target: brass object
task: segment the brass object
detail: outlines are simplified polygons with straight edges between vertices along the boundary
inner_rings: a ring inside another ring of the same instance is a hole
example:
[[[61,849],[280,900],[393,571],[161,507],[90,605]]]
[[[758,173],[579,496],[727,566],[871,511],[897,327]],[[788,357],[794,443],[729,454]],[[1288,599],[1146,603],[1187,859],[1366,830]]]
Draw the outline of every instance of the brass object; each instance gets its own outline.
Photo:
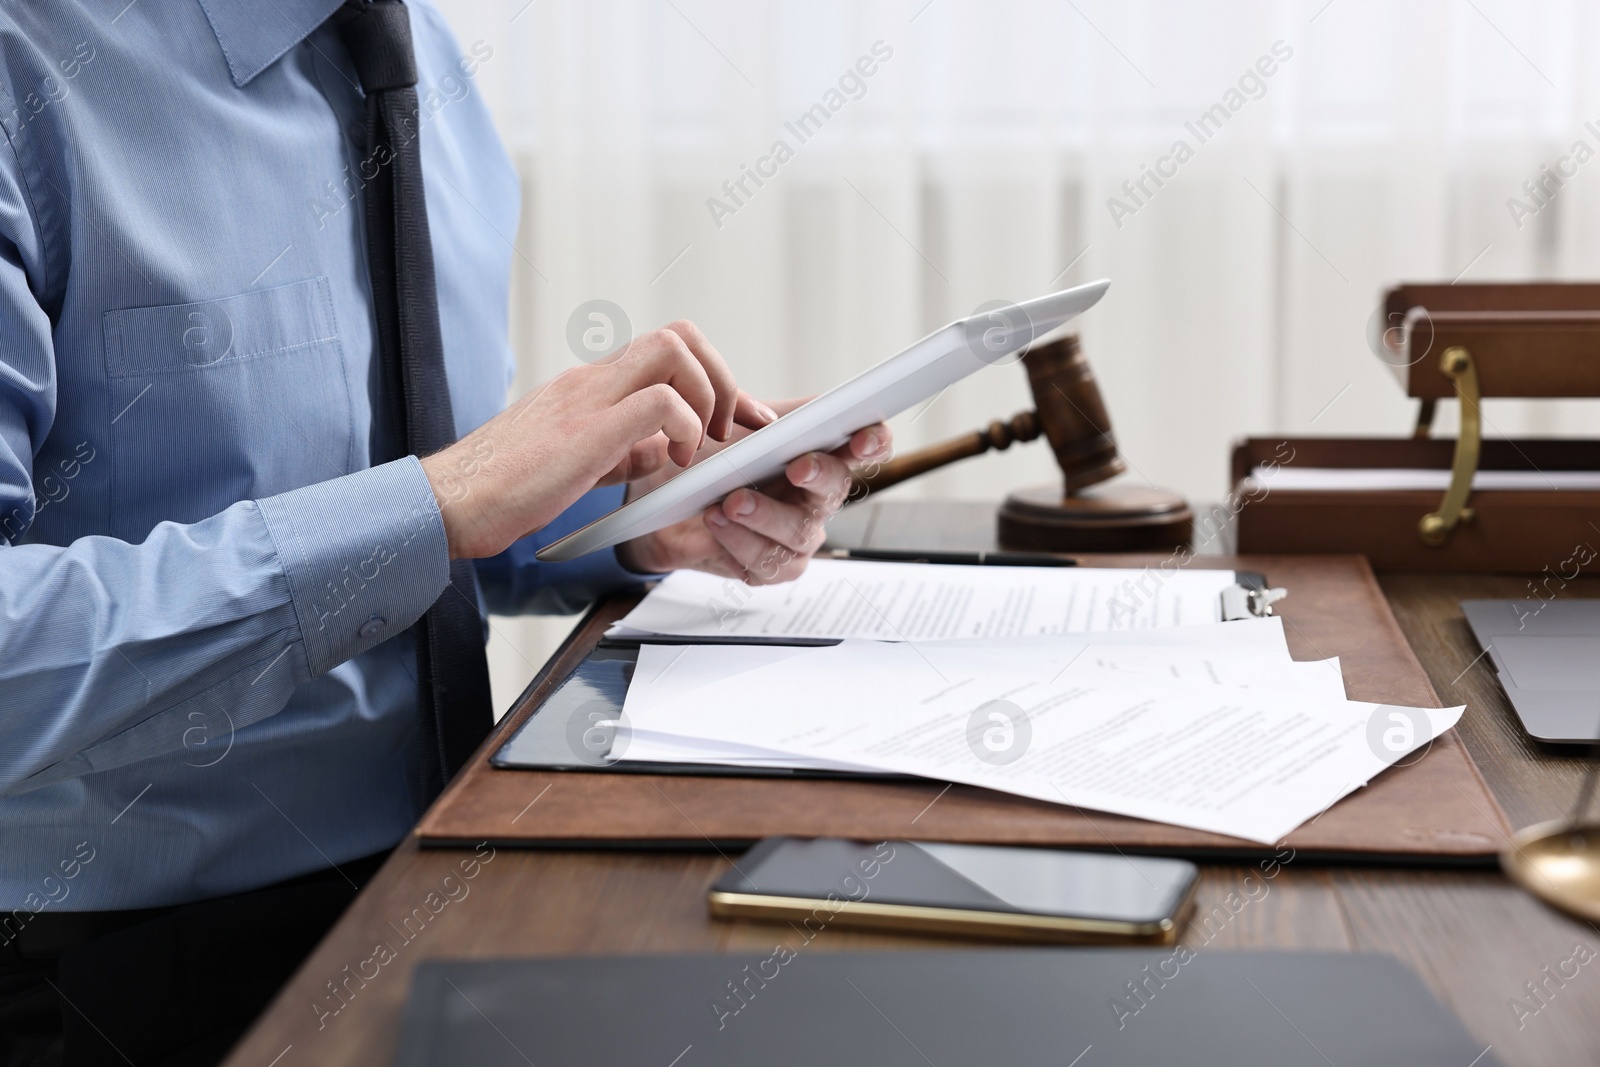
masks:
[[[1600,922],[1600,825],[1576,823],[1569,819],[1560,819],[1530,826],[1514,835],[1501,857],[1502,866],[1508,876],[1525,890],[1560,910],[1591,923]]]
[[[1515,834],[1501,856],[1501,863],[1508,876],[1532,894],[1560,910],[1593,923],[1600,920],[1600,825],[1580,821],[1589,809],[1600,775],[1600,743],[1590,752],[1590,764],[1569,817],[1531,826]]]
[[[1478,465],[1481,446],[1480,390],[1476,368],[1470,353],[1465,347],[1455,346],[1446,350],[1441,357],[1440,370],[1454,382],[1460,406],[1460,430],[1455,447],[1450,484],[1438,510],[1427,514],[1419,521],[1419,533],[1424,542],[1431,545],[1443,545],[1459,523],[1473,521],[1473,510],[1467,506]]]
[[[911,905],[862,900],[828,900],[712,890],[709,896],[709,912],[717,918],[801,922],[822,910],[831,913],[828,921],[839,926],[915,931],[924,933],[1025,941],[1167,945],[1175,943],[1180,929],[1194,907],[1197,878],[1171,917],[1144,922]]]
[[[863,489],[871,493],[961,459],[1045,437],[1061,470],[1064,482],[1020,490],[1008,497],[998,513],[999,544],[1005,549],[1049,552],[1169,550],[1188,543],[1192,528],[1192,512],[1182,495],[1149,486],[1101,485],[1127,470],[1117,448],[1105,403],[1076,333],[1031,348],[1021,356],[1036,408],[973,433],[894,459],[869,474],[858,475],[856,500]]]

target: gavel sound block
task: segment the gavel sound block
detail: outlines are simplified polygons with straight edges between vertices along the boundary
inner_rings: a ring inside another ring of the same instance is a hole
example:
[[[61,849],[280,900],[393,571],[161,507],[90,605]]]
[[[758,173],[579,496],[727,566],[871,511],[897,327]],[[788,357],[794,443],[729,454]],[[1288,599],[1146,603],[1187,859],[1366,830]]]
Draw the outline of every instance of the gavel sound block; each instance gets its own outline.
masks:
[[[1127,470],[1117,450],[1106,407],[1075,333],[1031,349],[1022,355],[1036,409],[1015,415],[1008,421],[993,421],[987,428],[892,460],[857,482],[869,493],[972,456],[1045,437],[1064,475],[1064,484],[1024,488],[1009,495],[998,512],[998,540],[1004,549],[1055,552],[1092,551],[1158,551],[1188,544],[1192,530],[1192,511],[1182,496],[1155,487],[1101,485]]]

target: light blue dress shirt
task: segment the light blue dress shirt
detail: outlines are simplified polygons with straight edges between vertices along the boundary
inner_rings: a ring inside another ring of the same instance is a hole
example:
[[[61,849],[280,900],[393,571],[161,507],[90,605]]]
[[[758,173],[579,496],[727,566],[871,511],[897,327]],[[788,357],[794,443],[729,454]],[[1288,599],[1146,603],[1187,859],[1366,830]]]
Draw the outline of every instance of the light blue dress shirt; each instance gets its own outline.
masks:
[[[0,7],[0,14],[0,423],[0,906],[12,927],[38,911],[136,908],[177,903],[259,886],[395,845],[420,814],[414,646],[407,630],[446,587],[448,558],[441,516],[418,461],[400,455],[386,429],[365,260],[359,163],[365,107],[338,33],[323,24],[340,0],[57,0]],[[461,49],[434,8],[410,4],[420,76],[420,133],[454,421],[463,434],[502,409],[511,369],[507,323],[509,265],[519,206],[518,183],[474,83],[484,65],[511,61],[480,42]],[[592,493],[554,525],[479,569],[496,610],[570,609],[599,592],[637,581],[609,553],[561,566],[537,564],[533,549],[618,504],[621,489]]]

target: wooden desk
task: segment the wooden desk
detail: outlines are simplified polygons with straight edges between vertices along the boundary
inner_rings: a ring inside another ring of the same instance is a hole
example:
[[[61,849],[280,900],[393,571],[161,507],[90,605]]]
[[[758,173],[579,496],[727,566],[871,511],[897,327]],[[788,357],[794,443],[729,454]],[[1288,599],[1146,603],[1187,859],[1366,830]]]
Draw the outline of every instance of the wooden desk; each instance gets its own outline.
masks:
[[[770,951],[787,927],[708,919],[704,894],[728,863],[714,852],[498,852],[467,882],[457,867],[471,852],[421,849],[406,840],[227,1061],[239,1067],[390,1063],[412,967],[425,958],[685,951]],[[1478,1039],[1507,1065],[1562,1065],[1600,1062],[1600,958],[1560,986],[1550,979],[1543,1003],[1530,997],[1523,983],[1540,983],[1581,944],[1600,954],[1600,930],[1555,914],[1493,873],[1310,868],[1289,863],[1267,881],[1257,867],[1206,866],[1196,917],[1225,916],[1191,924],[1184,940],[1200,954],[1234,948],[1305,948],[1393,953],[1414,968]],[[1527,596],[1526,580],[1508,577],[1392,574],[1381,579],[1396,616],[1441,697],[1469,705],[1459,731],[1514,826],[1562,815],[1576,794],[1582,760],[1534,745],[1522,735],[1456,606],[1462,598]],[[993,510],[987,505],[869,503],[840,518],[833,531],[837,542],[881,547],[972,548],[992,546]],[[818,950],[948,947],[956,943],[827,929],[811,943]],[[1572,582],[1562,596],[1600,596],[1600,579]],[[393,960],[367,963],[380,941],[397,947]],[[427,921],[412,920],[406,937],[399,930],[418,908]]]

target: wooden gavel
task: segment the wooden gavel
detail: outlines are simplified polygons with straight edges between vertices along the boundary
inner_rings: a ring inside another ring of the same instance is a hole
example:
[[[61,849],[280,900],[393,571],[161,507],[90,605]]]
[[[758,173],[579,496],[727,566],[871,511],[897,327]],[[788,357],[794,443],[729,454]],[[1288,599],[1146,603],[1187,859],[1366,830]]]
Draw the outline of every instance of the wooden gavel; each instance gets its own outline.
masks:
[[[1105,403],[1081,347],[1079,336],[1074,333],[1048,344],[1031,348],[1022,355],[1036,409],[1015,414],[1009,421],[993,421],[986,428],[895,458],[858,478],[857,498],[958,461],[992,451],[1005,451],[1013,443],[1031,442],[1044,434],[1065,477],[1065,488],[1068,495],[1121,474],[1126,468],[1117,449]]]
[[[966,458],[1007,449],[1014,443],[1046,438],[1065,480],[1059,485],[1025,488],[1010,494],[998,512],[998,540],[1003,548],[1054,552],[1163,550],[1188,543],[1192,528],[1192,512],[1182,495],[1149,486],[1096,487],[1127,470],[1117,448],[1105,402],[1075,333],[1029,349],[1021,356],[1036,407],[979,430],[894,459],[857,475],[852,500]]]

